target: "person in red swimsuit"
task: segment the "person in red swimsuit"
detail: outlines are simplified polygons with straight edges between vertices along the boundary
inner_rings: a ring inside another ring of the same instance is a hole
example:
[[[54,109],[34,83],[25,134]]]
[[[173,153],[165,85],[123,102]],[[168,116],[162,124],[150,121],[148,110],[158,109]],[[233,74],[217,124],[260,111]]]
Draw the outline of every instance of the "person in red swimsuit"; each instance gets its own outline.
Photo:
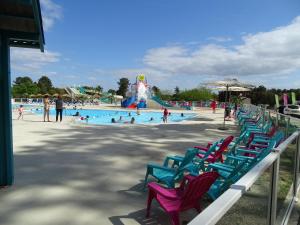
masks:
[[[216,108],[217,104],[215,100],[214,99],[211,103],[211,107],[214,114],[216,112]]]
[[[163,114],[163,122],[166,123],[167,123],[167,121],[169,113],[167,109],[168,108],[165,108]]]

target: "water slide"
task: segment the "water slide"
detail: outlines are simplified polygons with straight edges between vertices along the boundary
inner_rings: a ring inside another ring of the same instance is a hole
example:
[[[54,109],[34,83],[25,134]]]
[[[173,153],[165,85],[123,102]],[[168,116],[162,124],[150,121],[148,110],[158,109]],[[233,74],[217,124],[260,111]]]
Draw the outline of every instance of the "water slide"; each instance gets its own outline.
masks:
[[[65,88],[65,89],[69,95],[73,96],[78,95],[82,95],[82,93],[79,93],[81,92],[77,89],[72,87],[69,87]]]
[[[102,102],[107,104],[111,104],[112,102],[112,101],[111,97],[107,96],[103,96],[105,97],[101,97],[100,100]]]
[[[121,105],[122,105],[122,107],[130,108],[134,108],[136,107],[135,100],[136,102],[136,98],[137,97],[133,96],[131,97],[130,97],[124,100]]]
[[[151,99],[163,107],[169,107],[167,108],[174,107],[173,105],[169,104],[158,97],[156,96],[152,96],[152,98]]]
[[[137,105],[138,108],[147,108],[147,106],[146,101],[140,101]]]

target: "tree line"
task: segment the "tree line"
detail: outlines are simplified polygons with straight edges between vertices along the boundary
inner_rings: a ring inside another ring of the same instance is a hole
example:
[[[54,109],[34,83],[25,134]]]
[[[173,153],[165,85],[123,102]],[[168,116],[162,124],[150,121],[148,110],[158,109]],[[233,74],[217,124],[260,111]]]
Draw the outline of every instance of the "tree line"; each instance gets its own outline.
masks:
[[[175,87],[173,93],[169,91],[164,91],[160,90],[157,86],[153,86],[152,89],[153,94],[163,100],[168,101],[203,101],[208,100],[217,99],[217,95],[213,93],[210,89],[203,87],[200,88],[186,89],[182,91],[180,89],[178,86]]]
[[[35,95],[42,94],[40,95],[51,94],[49,95],[58,94],[66,94],[64,88],[54,87],[52,82],[50,78],[46,76],[40,77],[37,81],[33,81],[29,76],[25,76],[23,77],[17,77],[13,83],[12,88],[12,94],[14,98],[26,98],[31,96],[29,95]],[[178,86],[172,91],[161,90],[158,86],[153,86],[151,90],[154,95],[166,101],[197,101],[210,100],[214,99],[219,101],[224,102],[226,94],[224,91],[219,93],[218,95],[213,92],[209,89],[204,87],[189,89],[181,90]],[[296,98],[300,100],[300,89],[268,89],[263,86],[259,86],[248,92],[231,92],[230,95],[232,100],[236,98],[241,95],[244,97],[250,98],[253,104],[267,104],[271,106],[275,106],[275,94],[281,96],[285,93],[291,94],[292,91],[296,94]],[[113,95],[117,94],[122,96],[125,98],[127,92],[129,88],[130,83],[129,79],[123,77],[117,82],[118,86],[118,90],[110,89],[107,92]],[[83,86],[86,90],[90,90],[95,93],[102,93],[103,89],[99,84],[94,87],[90,86]],[[291,99],[291,96],[288,98]]]
[[[50,78],[46,76],[41,76],[37,81],[33,81],[30,77],[26,76],[22,77],[18,77],[13,81],[12,90],[12,94],[13,98],[27,98],[34,95],[44,95],[46,94],[51,95],[58,94],[62,95],[67,93],[66,92],[64,88],[54,87],[52,82]],[[104,90],[103,89],[100,85],[98,85],[94,87],[90,86],[83,86],[83,88],[91,92],[92,93],[100,93]]]

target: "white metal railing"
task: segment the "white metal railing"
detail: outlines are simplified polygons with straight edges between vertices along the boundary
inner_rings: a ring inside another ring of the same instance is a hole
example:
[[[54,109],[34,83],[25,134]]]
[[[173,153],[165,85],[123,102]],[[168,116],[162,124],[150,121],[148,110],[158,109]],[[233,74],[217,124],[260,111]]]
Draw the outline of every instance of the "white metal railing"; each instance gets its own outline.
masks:
[[[298,180],[300,153],[300,132],[296,131],[291,135],[282,143],[239,180],[234,184],[195,218],[188,225],[214,225],[219,222],[226,213],[231,209],[262,175],[267,169],[271,169],[270,189],[268,207],[268,215],[266,219],[268,225],[283,224],[281,225],[286,225],[293,207],[297,193],[300,188]],[[293,191],[291,200],[289,201],[289,205],[282,219],[278,223],[277,212],[277,194],[279,182],[279,167],[281,154],[286,151],[289,145],[296,142],[296,147],[294,161],[293,181],[292,186]],[[258,108],[254,106],[248,106],[248,110],[258,110]],[[279,118],[277,113],[275,118]],[[278,115],[283,117],[284,115]]]

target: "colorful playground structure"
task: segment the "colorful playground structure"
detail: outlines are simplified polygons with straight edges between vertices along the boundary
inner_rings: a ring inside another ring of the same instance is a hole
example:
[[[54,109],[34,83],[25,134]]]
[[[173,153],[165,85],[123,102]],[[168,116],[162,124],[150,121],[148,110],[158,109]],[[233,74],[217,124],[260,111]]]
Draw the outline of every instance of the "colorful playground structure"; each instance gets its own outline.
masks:
[[[147,101],[150,97],[151,99],[151,89],[149,85],[147,84],[147,80],[144,74],[141,74],[136,77],[136,81],[135,83],[131,85],[130,89],[127,93],[127,98],[121,103],[122,107],[129,108],[147,108]]]
[[[166,108],[180,108],[191,109],[192,107],[192,103],[188,102],[177,104],[173,102],[168,102],[161,99],[157,96],[153,95],[152,90],[151,92],[151,87],[147,82],[147,80],[144,74],[141,74],[136,77],[136,83],[132,84],[129,90],[126,95],[128,95],[126,99],[122,101],[121,105],[125,108],[159,108],[157,109]]]

